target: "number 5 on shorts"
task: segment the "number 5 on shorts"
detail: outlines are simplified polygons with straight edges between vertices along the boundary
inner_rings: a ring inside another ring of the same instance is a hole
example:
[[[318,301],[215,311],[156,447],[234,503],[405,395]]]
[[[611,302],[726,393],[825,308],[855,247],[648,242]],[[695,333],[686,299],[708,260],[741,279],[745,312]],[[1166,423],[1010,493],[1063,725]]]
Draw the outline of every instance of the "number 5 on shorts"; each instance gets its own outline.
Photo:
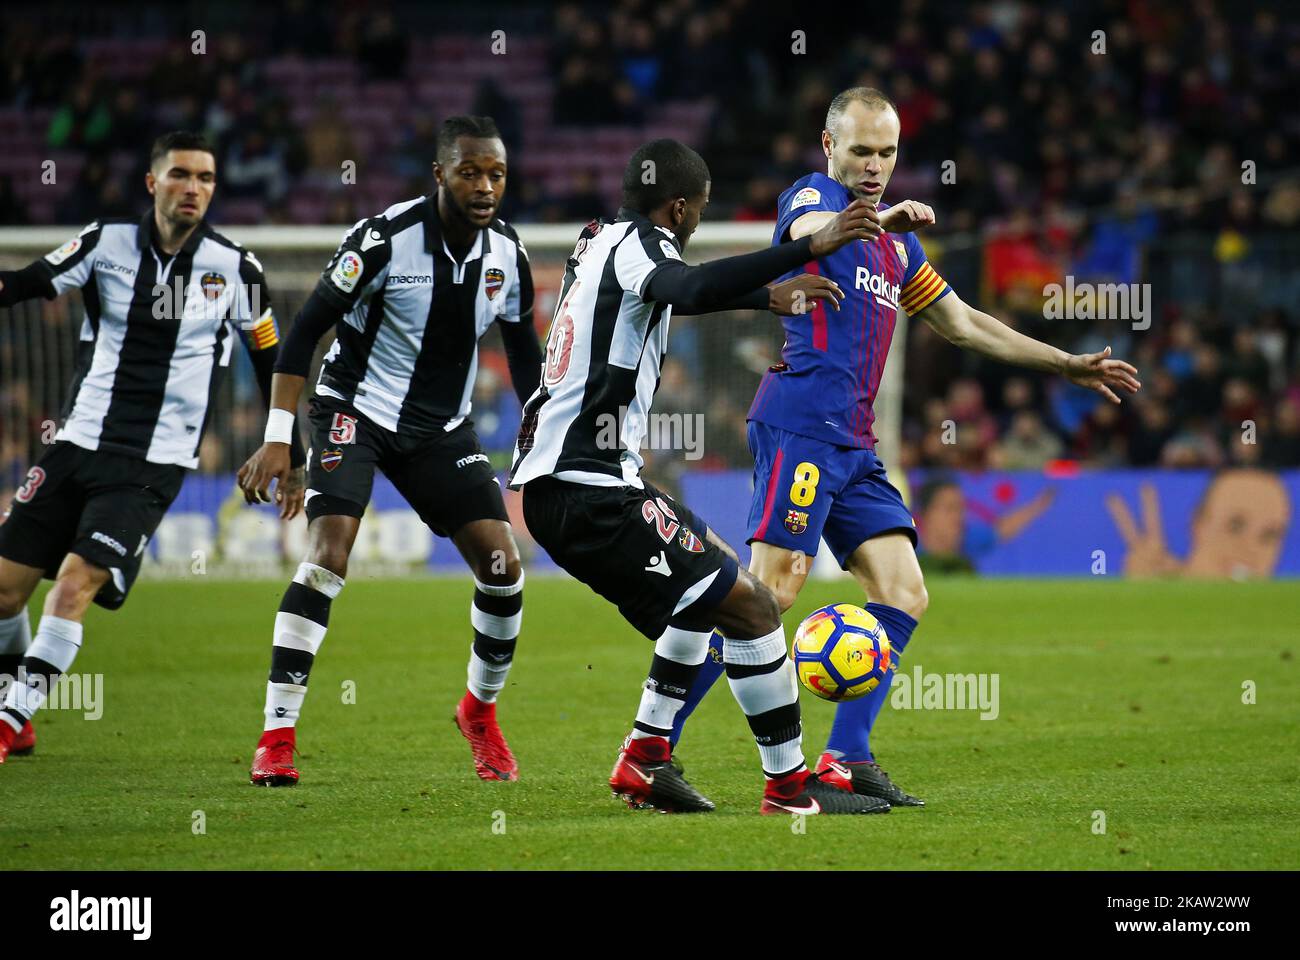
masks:
[[[813,463],[805,461],[797,465],[794,471],[794,480],[790,489],[789,498],[791,502],[797,506],[809,506],[815,498],[817,485],[820,478],[819,468]]]

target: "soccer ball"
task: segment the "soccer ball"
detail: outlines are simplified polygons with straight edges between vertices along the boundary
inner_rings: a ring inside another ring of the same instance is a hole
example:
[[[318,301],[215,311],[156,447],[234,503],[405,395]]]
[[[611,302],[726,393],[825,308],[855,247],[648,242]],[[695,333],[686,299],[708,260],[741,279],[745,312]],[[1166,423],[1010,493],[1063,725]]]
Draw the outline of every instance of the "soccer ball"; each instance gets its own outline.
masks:
[[[830,701],[852,700],[870,693],[882,682],[892,665],[893,652],[884,628],[868,611],[848,603],[839,603],[820,608],[802,621],[795,635],[791,652],[800,683],[815,695]]]

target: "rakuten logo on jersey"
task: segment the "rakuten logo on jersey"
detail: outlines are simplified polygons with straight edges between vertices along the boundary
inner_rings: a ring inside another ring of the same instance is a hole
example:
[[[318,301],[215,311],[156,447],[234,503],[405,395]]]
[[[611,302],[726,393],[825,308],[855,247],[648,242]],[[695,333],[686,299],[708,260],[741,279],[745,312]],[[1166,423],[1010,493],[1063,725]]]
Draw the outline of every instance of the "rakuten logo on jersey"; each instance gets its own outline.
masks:
[[[900,285],[889,283],[883,276],[871,273],[865,266],[857,266],[855,273],[854,284],[856,289],[868,290],[876,297],[877,301],[897,310],[900,291]]]

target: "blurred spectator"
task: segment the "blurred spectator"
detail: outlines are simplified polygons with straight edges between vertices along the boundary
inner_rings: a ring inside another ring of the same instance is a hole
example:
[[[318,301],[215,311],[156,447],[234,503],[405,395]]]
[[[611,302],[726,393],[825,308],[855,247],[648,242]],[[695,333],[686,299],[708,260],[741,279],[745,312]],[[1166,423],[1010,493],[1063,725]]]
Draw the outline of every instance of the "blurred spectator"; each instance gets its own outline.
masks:
[[[0,177],[0,224],[11,225],[24,225],[30,222],[26,206],[14,192],[12,175],[6,174]]]
[[[112,114],[104,102],[95,91],[94,84],[88,79],[83,79],[74,86],[69,96],[55,111],[51,118],[46,140],[48,146],[58,149],[71,149],[76,148],[94,150],[108,141],[112,126]]]
[[[127,199],[118,182],[110,177],[109,166],[105,160],[96,158],[86,163],[82,168],[71,191],[64,196],[57,209],[59,223],[76,224],[86,223],[95,218],[133,215],[142,212],[147,204],[148,197],[144,192],[143,184],[137,179],[136,196]]]
[[[400,29],[392,13],[384,11],[375,16],[362,18],[363,26],[357,48],[357,58],[364,67],[366,78],[374,80],[398,80],[405,77],[409,51],[408,34]]]
[[[1063,448],[1060,440],[1045,427],[1039,414],[1032,410],[1022,410],[1013,417],[1010,428],[994,450],[993,463],[997,468],[1009,470],[1039,470],[1050,461],[1059,458]]]
[[[360,166],[360,158],[351,134],[351,129],[340,114],[339,104],[330,97],[319,102],[316,111],[304,132],[304,139],[308,169],[314,182],[334,187],[342,182],[343,163],[350,160]],[[426,158],[425,172],[430,171],[436,151]]]
[[[273,204],[283,198],[288,188],[288,172],[284,147],[273,143],[260,122],[254,122],[233,135],[221,171],[223,190],[229,197],[262,197]]]

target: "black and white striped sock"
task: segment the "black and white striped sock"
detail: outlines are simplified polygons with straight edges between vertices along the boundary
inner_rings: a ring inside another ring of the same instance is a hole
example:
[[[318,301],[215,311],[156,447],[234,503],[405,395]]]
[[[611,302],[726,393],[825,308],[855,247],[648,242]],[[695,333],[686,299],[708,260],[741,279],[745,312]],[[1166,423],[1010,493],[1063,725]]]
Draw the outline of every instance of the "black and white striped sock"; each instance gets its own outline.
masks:
[[[31,642],[30,623],[27,610],[23,609],[16,615],[6,618],[0,618],[0,703],[8,687],[17,675],[19,665]]]
[[[0,720],[19,732],[46,701],[54,683],[69,669],[79,650],[83,637],[83,625],[78,622],[45,614],[39,621],[37,633],[16,669],[16,679],[8,686],[0,712]]]
[[[727,639],[724,649],[725,668],[732,692],[747,717],[757,745],[765,775],[773,779],[795,773],[805,767],[801,744],[802,736],[800,708],[795,670],[788,657],[783,626],[769,634],[753,640]]]
[[[264,730],[295,726],[299,717],[314,659],[326,634],[331,603],[344,586],[344,579],[316,564],[302,562],[283,597],[275,620],[272,655],[266,695]]]
[[[706,657],[712,632],[690,632],[670,625],[657,641],[650,671],[645,685],[631,737],[635,739],[670,736],[675,718],[697,676]]]
[[[522,620],[524,574],[521,570],[517,582],[506,585],[490,585],[475,579],[475,589],[470,615],[474,636],[467,672],[467,688],[479,701],[493,704],[504,686],[511,667]]]

